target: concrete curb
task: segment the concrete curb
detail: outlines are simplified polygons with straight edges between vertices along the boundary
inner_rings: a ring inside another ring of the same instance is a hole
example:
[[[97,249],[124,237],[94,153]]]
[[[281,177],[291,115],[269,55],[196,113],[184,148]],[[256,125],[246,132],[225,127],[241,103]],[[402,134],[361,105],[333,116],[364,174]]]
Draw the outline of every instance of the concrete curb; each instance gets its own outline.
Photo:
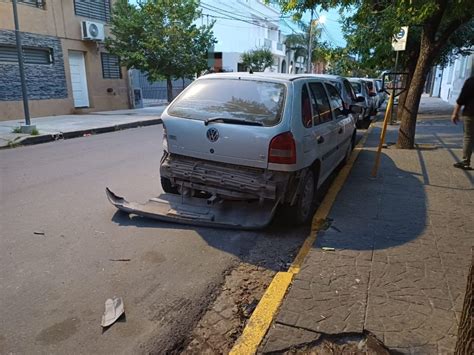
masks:
[[[10,141],[11,145],[0,146],[0,149],[7,149],[22,146],[40,144],[65,139],[69,139],[83,136],[88,134],[93,135],[112,132],[132,128],[161,124],[162,122],[161,117],[160,118],[154,119],[132,122],[110,126],[85,129],[76,131],[52,133],[53,134],[46,134],[34,136],[29,136]]]

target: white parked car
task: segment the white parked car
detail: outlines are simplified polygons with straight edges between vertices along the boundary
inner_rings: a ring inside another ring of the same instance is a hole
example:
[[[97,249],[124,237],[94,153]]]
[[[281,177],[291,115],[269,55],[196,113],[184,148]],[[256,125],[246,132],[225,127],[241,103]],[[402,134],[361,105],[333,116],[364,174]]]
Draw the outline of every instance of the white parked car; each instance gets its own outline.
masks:
[[[355,144],[356,132],[354,119],[350,110],[344,108],[344,103],[336,88],[322,79],[309,76],[266,73],[223,73],[202,76],[185,89],[167,108],[162,115],[164,130],[164,155],[161,161],[160,171],[163,190],[167,193],[143,205],[132,204],[108,191],[110,201],[119,208],[125,211],[169,221],[194,224],[244,228],[260,228],[269,224],[278,206],[284,209],[290,222],[298,224],[309,221],[314,211],[314,197],[318,188],[338,165],[348,157]],[[353,106],[352,111],[359,112],[358,107]]]
[[[375,118],[376,112],[374,96],[370,94],[369,89],[367,83],[364,79],[358,78],[348,78],[348,79],[356,94],[358,98],[364,98],[360,105],[363,107],[363,111],[362,115],[363,119],[357,122],[357,128],[368,128],[373,118]]]
[[[359,105],[362,107],[364,106],[359,103],[364,103],[366,99],[358,98],[353,88],[347,78],[338,75],[322,74],[312,74],[315,76],[326,80],[337,88],[344,102],[345,108],[349,109],[351,105]],[[353,114],[354,118],[355,118],[356,122],[363,119],[362,114]]]

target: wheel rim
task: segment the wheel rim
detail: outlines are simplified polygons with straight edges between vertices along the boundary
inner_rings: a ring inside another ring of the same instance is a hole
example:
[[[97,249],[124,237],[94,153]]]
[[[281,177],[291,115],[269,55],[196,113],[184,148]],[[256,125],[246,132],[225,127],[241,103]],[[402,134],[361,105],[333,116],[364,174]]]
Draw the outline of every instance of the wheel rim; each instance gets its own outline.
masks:
[[[304,187],[302,193],[300,211],[301,209],[301,216],[305,219],[307,218],[311,210],[314,194],[314,180],[312,172],[310,172],[307,177],[305,186]]]

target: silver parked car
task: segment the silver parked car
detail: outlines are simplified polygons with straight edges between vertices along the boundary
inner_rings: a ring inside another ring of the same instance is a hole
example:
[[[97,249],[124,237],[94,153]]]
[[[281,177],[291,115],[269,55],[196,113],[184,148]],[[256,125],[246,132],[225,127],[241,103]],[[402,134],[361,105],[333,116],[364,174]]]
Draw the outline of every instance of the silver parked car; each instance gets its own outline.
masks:
[[[363,106],[363,111],[362,115],[363,119],[358,122],[357,125],[358,128],[368,128],[371,122],[372,118],[376,114],[375,107],[375,102],[372,95],[370,95],[368,86],[366,82],[362,79],[358,78],[348,78],[348,79],[356,94],[359,99],[360,97],[362,108]]]
[[[185,89],[167,108],[162,115],[164,130],[164,154],[161,161],[160,171],[162,188],[167,193],[142,205],[128,202],[108,190],[109,200],[121,210],[167,221],[193,224],[240,228],[261,228],[269,224],[277,208],[282,208],[289,222],[299,224],[310,220],[314,211],[315,192],[340,163],[347,159],[355,144],[356,135],[355,122],[351,110],[360,113],[357,105],[346,109],[337,89],[323,79],[310,76],[266,73],[223,73],[202,76]]]
[[[357,105],[361,103],[365,102],[365,100],[358,98],[353,88],[347,78],[338,75],[322,74],[314,74],[314,76],[325,79],[326,80],[337,88],[344,102],[344,106],[347,110],[352,105]],[[353,114],[354,118],[356,119],[356,123],[364,118],[362,114]]]

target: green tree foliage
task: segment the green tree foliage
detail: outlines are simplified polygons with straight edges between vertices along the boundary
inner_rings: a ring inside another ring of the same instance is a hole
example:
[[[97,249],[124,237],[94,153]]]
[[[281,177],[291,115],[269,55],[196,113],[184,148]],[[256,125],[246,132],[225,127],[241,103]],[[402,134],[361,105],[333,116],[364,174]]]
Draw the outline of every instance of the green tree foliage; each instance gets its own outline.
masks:
[[[277,0],[284,11],[301,13],[316,6],[326,9],[333,7],[338,7],[343,10],[351,10],[352,14],[345,22],[345,29],[349,52],[358,54],[362,66],[371,70],[384,69],[393,67],[394,54],[391,49],[391,38],[403,25],[410,26],[408,37],[407,50],[402,54],[400,59],[401,67],[408,72],[410,76],[409,87],[399,106],[400,129],[397,145],[402,148],[413,148],[418,108],[426,78],[432,66],[438,64],[445,64],[455,56],[461,54],[465,54],[464,48],[474,45],[474,1],[469,0],[309,0]]]
[[[263,72],[267,68],[271,67],[273,65],[274,61],[273,55],[270,49],[266,48],[259,48],[245,52],[241,55],[241,59],[244,66],[250,70],[250,69],[255,72]]]
[[[114,6],[111,24],[111,35],[106,42],[107,49],[121,58],[121,62],[129,68],[134,68],[146,72],[150,81],[161,79],[167,79],[167,89],[168,101],[172,101],[172,78],[191,77],[195,74],[207,68],[207,50],[216,42],[212,32],[213,24],[198,26],[196,21],[201,15],[199,8],[199,0],[139,0],[137,5],[132,5],[126,0],[118,0]]]

